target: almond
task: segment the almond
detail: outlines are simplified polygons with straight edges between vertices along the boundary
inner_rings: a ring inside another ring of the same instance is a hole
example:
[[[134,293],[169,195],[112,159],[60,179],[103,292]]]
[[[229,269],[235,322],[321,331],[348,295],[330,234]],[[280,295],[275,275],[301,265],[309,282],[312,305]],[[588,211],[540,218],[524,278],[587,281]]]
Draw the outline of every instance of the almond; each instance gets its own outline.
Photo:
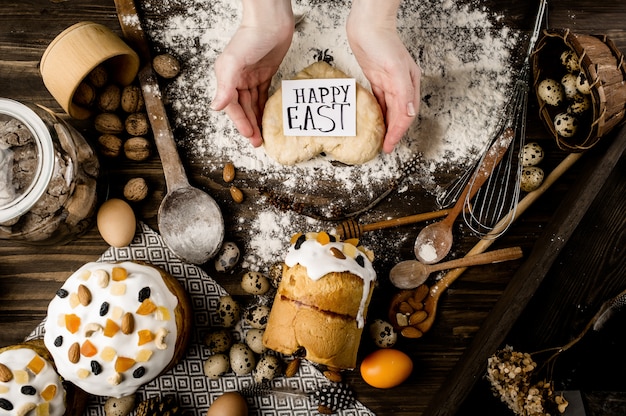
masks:
[[[223,169],[223,180],[227,183],[229,183],[233,181],[235,177],[235,168],[233,163],[229,162],[227,163],[226,163]]]
[[[288,363],[286,368],[285,371],[285,376],[288,377],[292,377],[296,375],[299,369],[301,361],[301,359],[297,358]]]
[[[414,327],[410,326],[406,327],[401,330],[401,335],[407,338],[419,338],[424,334],[420,330]]]
[[[338,383],[342,382],[342,376],[340,372],[336,371],[326,370],[328,371],[324,371],[323,375],[329,380],[333,382]]]
[[[243,192],[238,188],[234,186],[230,186],[230,193],[232,198],[234,202],[238,203],[238,204],[243,202],[244,198]]]
[[[133,313],[128,312],[123,315],[122,320],[121,329],[122,333],[127,334],[125,335],[131,334],[134,330],[134,318],[132,314]]]
[[[422,322],[428,317],[428,313],[424,310],[420,310],[415,312],[409,317],[409,325],[416,325]]]
[[[70,362],[75,364],[76,362],[77,364],[80,359],[80,346],[78,342],[76,342],[72,344],[68,350],[68,358]]]
[[[426,285],[419,285],[414,291],[413,296],[413,300],[416,302],[421,302],[425,299],[428,294],[430,290],[430,288]]]
[[[81,284],[78,288],[78,299],[81,305],[86,306],[90,304],[92,299],[92,295],[90,291],[86,286]]]
[[[13,378],[13,374],[11,370],[5,365],[1,363],[0,364],[0,382],[8,382]]]

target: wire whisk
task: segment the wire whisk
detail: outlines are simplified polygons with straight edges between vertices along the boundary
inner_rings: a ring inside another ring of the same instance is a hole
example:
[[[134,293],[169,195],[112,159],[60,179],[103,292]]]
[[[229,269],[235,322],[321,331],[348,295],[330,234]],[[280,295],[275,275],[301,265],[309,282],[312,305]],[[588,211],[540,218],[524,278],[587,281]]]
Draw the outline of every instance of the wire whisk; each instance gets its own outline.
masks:
[[[514,131],[514,138],[502,161],[494,166],[486,182],[482,185],[473,198],[469,195],[465,198],[463,213],[463,218],[465,223],[471,231],[482,238],[494,239],[503,234],[511,224],[512,220],[507,224],[499,224],[497,232],[493,232],[495,226],[510,212],[514,214],[520,195],[520,180],[523,167],[521,155],[526,139],[526,122],[530,74],[530,58],[541,31],[542,24],[547,12],[547,0],[541,0],[525,58],[511,87],[511,94],[504,108],[493,139],[487,144],[478,161],[467,170],[444,191],[437,198],[438,205],[442,208],[446,208],[454,204],[469,181],[474,181],[474,172],[482,163],[488,149],[506,130],[510,129]],[[516,215],[510,215],[511,220]]]

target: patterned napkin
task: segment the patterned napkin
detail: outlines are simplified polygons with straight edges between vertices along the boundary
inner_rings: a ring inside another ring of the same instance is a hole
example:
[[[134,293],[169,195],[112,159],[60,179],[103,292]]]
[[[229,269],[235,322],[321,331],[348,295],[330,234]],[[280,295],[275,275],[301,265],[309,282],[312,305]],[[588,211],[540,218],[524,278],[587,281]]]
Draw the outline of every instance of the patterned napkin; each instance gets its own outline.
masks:
[[[185,358],[171,370],[138,390],[138,401],[153,396],[175,394],[179,403],[188,415],[204,416],[212,402],[224,392],[240,390],[253,384],[252,375],[238,376],[231,372],[216,380],[211,380],[204,375],[203,364],[210,354],[202,339],[214,326],[218,326],[219,321],[216,313],[219,297],[228,293],[199,267],[182,262],[168,249],[159,234],[140,221],[134,240],[127,248],[109,248],[97,261],[105,262],[139,260],[161,267],[179,280],[189,294],[193,309],[194,323],[189,346]],[[265,415],[290,415],[301,416],[318,414],[316,405],[308,398],[277,395],[254,396],[248,399],[250,414]],[[280,377],[274,381],[274,388],[289,388],[309,394],[330,383],[312,364],[303,361],[297,376],[288,378]],[[91,397],[84,414],[92,416],[104,416],[104,397]],[[354,407],[335,413],[344,416],[352,416],[375,415],[360,402],[355,401]],[[44,327],[42,322],[26,339],[43,338]]]

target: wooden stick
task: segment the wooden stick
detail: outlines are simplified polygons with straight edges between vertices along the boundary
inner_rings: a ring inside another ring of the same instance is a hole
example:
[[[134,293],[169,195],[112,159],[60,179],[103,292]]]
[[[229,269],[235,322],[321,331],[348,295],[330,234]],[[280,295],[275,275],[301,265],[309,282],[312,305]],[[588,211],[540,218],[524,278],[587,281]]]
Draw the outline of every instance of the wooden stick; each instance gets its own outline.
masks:
[[[391,219],[368,224],[361,225],[355,220],[349,220],[342,223],[337,227],[337,233],[342,239],[359,238],[362,234],[366,232],[389,228],[403,225],[407,225],[439,218],[446,216],[449,212],[449,209],[443,209],[437,211],[422,213],[409,216]]]

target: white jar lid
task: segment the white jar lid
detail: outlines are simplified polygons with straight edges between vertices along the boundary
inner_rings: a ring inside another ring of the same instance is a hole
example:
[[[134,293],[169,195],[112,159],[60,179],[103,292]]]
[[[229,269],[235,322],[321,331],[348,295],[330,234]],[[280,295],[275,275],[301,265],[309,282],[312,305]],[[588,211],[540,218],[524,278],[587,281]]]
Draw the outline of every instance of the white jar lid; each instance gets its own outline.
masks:
[[[22,123],[30,132],[37,148],[37,162],[32,173],[33,178],[30,184],[5,201],[0,201],[0,222],[6,222],[20,216],[29,211],[34,204],[39,200],[46,190],[53,174],[55,160],[54,155],[54,147],[51,135],[46,125],[36,113],[29,107],[15,100],[0,97],[0,121],[8,121],[15,119]],[[11,190],[5,188],[13,186],[12,179],[12,159],[4,162],[5,167],[0,163],[0,169],[11,169],[9,173],[0,171],[0,192],[4,187],[6,195]],[[0,142],[0,152],[5,152],[5,155],[0,155],[0,161],[3,156],[12,158],[11,152],[1,148],[2,144]]]

